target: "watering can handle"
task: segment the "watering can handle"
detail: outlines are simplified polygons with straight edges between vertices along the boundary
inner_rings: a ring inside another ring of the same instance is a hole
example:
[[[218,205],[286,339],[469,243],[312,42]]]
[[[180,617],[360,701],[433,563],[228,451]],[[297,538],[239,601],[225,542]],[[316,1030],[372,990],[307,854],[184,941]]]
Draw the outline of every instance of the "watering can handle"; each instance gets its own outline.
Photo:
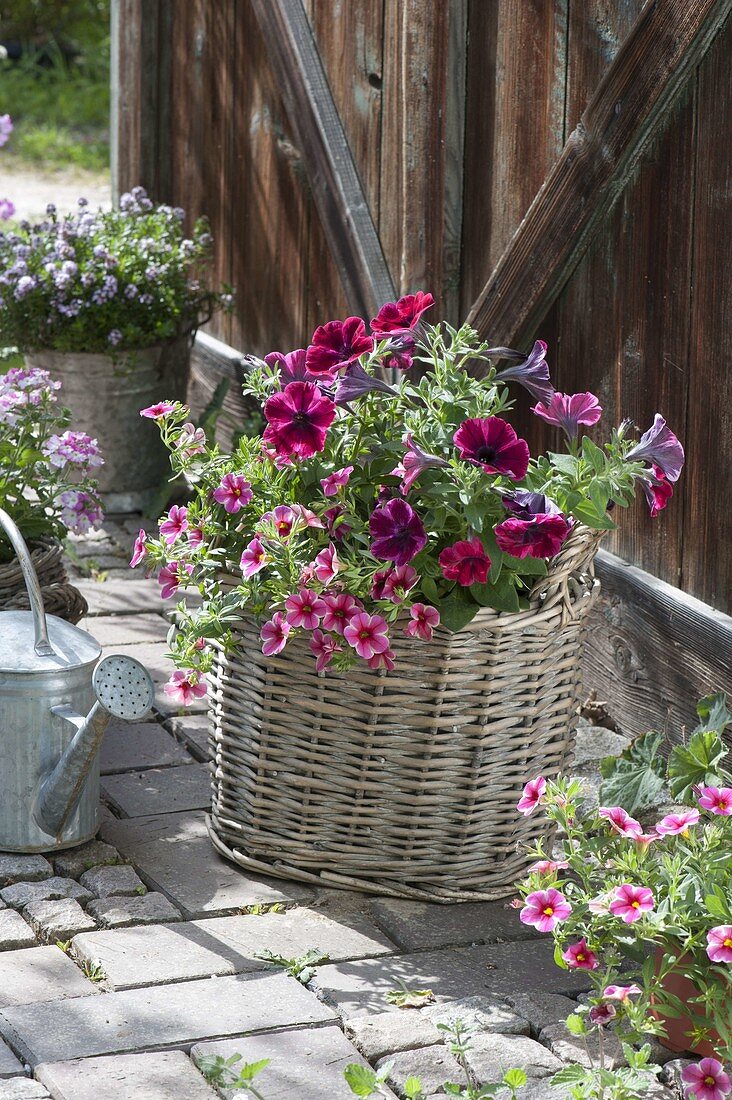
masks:
[[[28,549],[19,529],[7,512],[0,508],[0,525],[4,530],[16,553],[23,574],[33,616],[35,633],[35,652],[41,656],[53,655],[53,650],[48,639],[47,624],[40,585]]]

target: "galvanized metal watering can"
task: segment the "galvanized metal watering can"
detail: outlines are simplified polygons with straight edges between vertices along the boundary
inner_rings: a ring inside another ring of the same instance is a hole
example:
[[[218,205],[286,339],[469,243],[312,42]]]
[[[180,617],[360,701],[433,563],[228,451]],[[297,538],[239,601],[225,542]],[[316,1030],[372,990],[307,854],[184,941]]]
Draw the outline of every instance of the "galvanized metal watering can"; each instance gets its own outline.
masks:
[[[54,616],[45,616],[40,587],[28,550],[18,528],[7,513],[0,508],[0,523],[19,558],[32,610],[0,612],[0,851],[45,852],[79,844],[96,834],[99,799],[99,768],[98,751],[109,716],[135,721],[147,715],[153,700],[153,686],[149,673],[135,658],[115,654],[100,661],[101,647],[88,633]]]

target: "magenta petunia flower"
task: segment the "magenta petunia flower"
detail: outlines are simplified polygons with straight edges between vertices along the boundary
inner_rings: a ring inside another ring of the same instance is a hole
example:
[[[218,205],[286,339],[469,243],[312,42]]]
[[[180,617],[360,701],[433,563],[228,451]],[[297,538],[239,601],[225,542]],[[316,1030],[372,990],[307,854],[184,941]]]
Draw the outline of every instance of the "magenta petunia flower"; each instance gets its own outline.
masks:
[[[525,440],[519,438],[511,425],[499,417],[473,418],[465,420],[456,431],[453,438],[462,458],[482,467],[486,472],[504,475],[518,481],[526,475],[530,456],[528,445]]]
[[[188,528],[187,508],[174,505],[170,508],[167,518],[160,525],[160,533],[166,543],[171,546]]]
[[[514,517],[510,517],[497,525],[495,529],[496,541],[500,549],[506,553],[522,559],[528,556],[544,559],[551,558],[558,554],[571,529],[571,523],[561,514],[551,514],[545,515],[537,514],[530,520],[525,520]]]
[[[175,671],[169,680],[164,686],[164,692],[175,702],[186,707],[199,699],[205,697],[207,693],[207,684],[199,679],[199,673],[193,669]]]
[[[541,775],[525,784],[522,795],[517,805],[517,810],[525,816],[530,816],[540,803],[546,791],[546,779]]]
[[[376,653],[366,661],[369,667],[377,670],[382,668],[388,671],[392,671],[395,666],[395,655],[391,649],[388,648],[382,652]]]
[[[602,409],[596,396],[588,392],[569,395],[555,392],[548,403],[540,402],[530,410],[549,424],[562,428],[570,442],[576,439],[580,425],[590,426],[598,422],[602,414]]]
[[[514,489],[510,490],[503,490],[501,498],[503,504],[509,513],[522,520],[530,520],[538,515],[554,515],[561,514],[561,510],[555,502],[545,494],[522,489]]]
[[[732,1083],[721,1062],[712,1057],[705,1057],[697,1063],[684,1067],[681,1076],[683,1082],[686,1086],[685,1093],[686,1100],[723,1100],[732,1090]]]
[[[421,519],[407,502],[397,498],[389,501],[372,512],[369,521],[369,529],[372,537],[371,552],[376,558],[383,560],[392,560],[398,566],[405,565],[423,549],[427,542],[427,536]]]
[[[307,370],[305,349],[298,349],[288,353],[272,352],[264,356],[264,360],[269,366],[278,370],[280,378],[281,389],[294,381],[300,381],[315,382],[317,376],[313,375]]]
[[[643,830],[640,822],[630,816],[625,809],[619,806],[612,807],[603,807],[599,808],[598,813],[600,817],[607,820],[615,832],[624,837],[631,838],[636,838],[642,834]]]
[[[611,1004],[606,1003],[592,1006],[589,1013],[589,1018],[591,1023],[599,1027],[606,1026],[612,1022],[617,1014],[616,1008]]]
[[[334,398],[337,405],[346,405],[369,392],[383,392],[395,397],[396,392],[391,386],[382,380],[366,372],[357,362],[347,368],[345,373],[338,383]]]
[[[594,970],[598,968],[599,964],[596,954],[587,946],[586,938],[583,937],[577,942],[568,946],[568,948],[562,953],[562,957],[570,969],[577,969]]]
[[[274,656],[283,650],[287,642],[292,627],[286,620],[283,612],[276,612],[270,620],[264,623],[261,629],[260,636],[263,643],[261,652],[266,656]]]
[[[406,334],[401,334],[390,339],[389,344],[382,361],[383,367],[404,371],[410,370],[413,365],[413,355],[416,345],[414,338]]]
[[[605,999],[623,1002],[627,1001],[631,995],[640,994],[641,990],[635,983],[627,986],[615,985],[608,985],[603,991],[602,995]]]
[[[497,374],[495,380],[503,382],[513,380],[519,383],[529,392],[533,399],[546,405],[550,403],[555,391],[550,381],[549,370],[546,360],[547,344],[542,340],[537,340],[531,352],[524,361],[508,367]]]
[[[656,518],[660,512],[664,510],[673,495],[673,487],[671,483],[665,476],[660,467],[653,465],[652,470],[644,476],[640,476],[638,480],[646,498],[649,508],[651,518]]]
[[[292,627],[312,630],[317,627],[326,610],[326,606],[323,600],[314,592],[302,588],[298,593],[288,596],[285,602],[286,613],[286,620]]]
[[[181,572],[190,576],[193,571],[193,565],[181,562],[175,561],[169,563],[162,568],[158,575],[158,582],[161,586],[161,599],[167,599],[172,597],[179,587],[184,583],[186,578]]]
[[[267,563],[271,560],[259,538],[255,537],[249,543],[241,555],[240,564],[244,578],[249,579],[265,567]]]
[[[313,564],[314,574],[317,579],[322,583],[326,585],[332,582],[342,568],[342,564],[338,559],[335,547],[331,543],[317,555]]]
[[[486,583],[491,564],[491,560],[486,553],[481,541],[477,536],[469,540],[461,540],[442,550],[438,558],[438,562],[446,579],[456,581],[461,586],[465,587],[475,584],[481,584]]]
[[[716,926],[707,932],[707,945],[706,952],[711,961],[717,963],[732,963],[732,925]]]
[[[633,923],[641,917],[643,913],[651,911],[654,907],[654,898],[651,890],[645,887],[640,887],[626,883],[616,888],[614,898],[609,907],[610,913],[621,918],[627,924]]]
[[[227,513],[234,514],[247,505],[254,498],[250,483],[241,475],[233,473],[228,473],[223,476],[219,486],[212,493],[214,500],[223,505]]]
[[[410,620],[405,629],[405,635],[416,637],[426,642],[432,639],[434,629],[440,624],[440,615],[438,609],[420,602],[415,602],[410,609]]]
[[[347,485],[354,467],[350,465],[334,472],[321,480],[321,484],[324,496],[328,497],[337,496],[339,489]]]
[[[129,564],[131,568],[135,568],[144,558],[147,554],[146,541],[146,534],[145,530],[141,528],[134,543],[132,556]]]
[[[547,890],[534,892],[528,895],[518,917],[521,922],[535,927],[542,932],[551,932],[560,923],[568,918],[572,911],[572,907],[563,895],[553,887]]]
[[[658,467],[669,481],[674,482],[678,480],[685,461],[684,451],[680,442],[667,426],[663,417],[656,412],[653,425],[641,437],[639,441],[626,456],[628,461],[648,461]]]
[[[425,469],[436,467],[448,467],[449,463],[445,460],[424,451],[415,444],[411,433],[407,433],[405,443],[406,451],[401,463],[391,471],[391,475],[400,477],[402,481],[400,489],[403,495],[407,494],[414,483]]]
[[[544,859],[536,862],[528,868],[528,873],[549,874],[554,874],[561,870],[566,869],[570,866],[567,861],[557,861],[549,859]]]
[[[310,649],[316,658],[316,672],[322,672],[329,665],[335,653],[343,651],[336,638],[324,633],[321,629],[317,628],[313,631],[310,643]]]
[[[714,787],[707,786],[699,788],[698,793],[699,806],[717,815],[726,816],[732,816],[732,788],[728,787]]]
[[[699,810],[695,809],[690,809],[677,813],[673,813],[666,816],[659,822],[655,826],[655,831],[660,835],[672,835],[685,834],[693,826],[697,824],[700,818]]]
[[[434,297],[429,293],[419,291],[414,294],[403,296],[397,302],[387,303],[382,306],[376,317],[371,320],[371,330],[379,339],[408,332],[416,327],[421,318],[423,313],[434,305]]]
[[[263,412],[269,423],[263,434],[263,439],[274,446],[279,454],[307,458],[323,450],[327,432],[335,417],[336,411],[334,403],[322,394],[315,385],[305,382],[292,382],[282,391],[271,396],[265,403]]]
[[[145,418],[154,419],[163,419],[176,409],[176,405],[169,402],[161,402],[141,410],[140,411],[140,416]]]
[[[334,377],[339,370],[356,361],[360,356],[373,350],[374,346],[374,339],[367,334],[363,320],[357,317],[350,317],[343,321],[335,320],[316,328],[311,343],[306,352],[306,367],[313,375]]]
[[[354,597],[347,593],[340,593],[333,595],[328,593],[322,597],[325,608],[322,618],[322,629],[343,635],[346,626],[353,615],[362,609],[362,605]]]
[[[368,661],[377,654],[384,653],[389,648],[388,625],[382,617],[377,615],[372,616],[364,611],[358,611],[352,615],[345,627],[343,632],[345,639],[356,651],[361,658]]]

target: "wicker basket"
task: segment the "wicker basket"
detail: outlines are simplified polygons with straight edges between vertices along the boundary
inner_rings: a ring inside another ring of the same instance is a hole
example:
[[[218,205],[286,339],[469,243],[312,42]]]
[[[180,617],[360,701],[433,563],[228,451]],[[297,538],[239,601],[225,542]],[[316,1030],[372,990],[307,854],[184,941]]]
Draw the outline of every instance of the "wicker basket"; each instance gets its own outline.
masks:
[[[577,527],[534,592],[531,610],[506,614],[483,608],[467,628],[455,633],[439,628],[428,645],[393,631],[397,668],[389,674],[360,665],[346,675],[316,673],[306,639],[296,638],[277,659],[263,657],[257,623],[247,619],[239,623],[236,649],[227,655],[218,650],[212,686],[213,805],[208,829],[219,852],[249,870],[288,879],[430,901],[490,900],[508,895],[527,864],[526,848],[543,833],[539,818],[518,816],[515,806],[525,782],[538,774],[555,777],[567,765],[573,745],[580,686],[579,658],[585,618],[599,590],[591,566],[600,535]]]
[[[68,582],[61,543],[53,539],[40,539],[31,550],[31,559],[40,583],[45,611],[74,624],[78,623],[88,610],[86,601],[79,591]],[[6,564],[0,564],[0,610],[26,609],[30,607],[24,578],[18,560],[14,559]]]

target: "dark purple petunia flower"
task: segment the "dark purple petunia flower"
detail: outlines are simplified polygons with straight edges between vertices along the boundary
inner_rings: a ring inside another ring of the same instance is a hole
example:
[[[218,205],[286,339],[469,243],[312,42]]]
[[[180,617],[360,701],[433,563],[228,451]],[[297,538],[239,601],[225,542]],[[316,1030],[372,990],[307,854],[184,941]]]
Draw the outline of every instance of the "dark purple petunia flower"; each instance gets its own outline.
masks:
[[[557,554],[571,529],[571,524],[562,514],[536,514],[529,520],[511,517],[496,526],[495,531],[497,544],[502,551],[515,557],[551,558]]]
[[[561,427],[570,441],[576,439],[580,424],[589,426],[596,424],[602,414],[602,409],[596,396],[588,392],[569,395],[554,391],[548,403],[539,403],[530,411],[552,425]]]
[[[518,438],[512,426],[500,417],[470,418],[463,422],[455,433],[453,438],[462,458],[481,466],[486,472],[504,475],[520,481],[526,474],[530,456],[528,445],[525,440]]]
[[[337,405],[344,405],[357,398],[374,391],[383,392],[395,397],[396,391],[385,382],[367,373],[357,362],[349,366],[339,382],[335,394],[335,401]]]
[[[306,366],[311,373],[318,376],[327,375],[334,377],[337,372],[357,360],[359,356],[373,350],[375,340],[366,333],[364,321],[357,317],[350,317],[343,321],[335,320],[318,327],[314,332],[311,343],[306,352]]]
[[[265,441],[273,444],[278,454],[288,456],[295,455],[300,458],[306,458],[323,450],[327,431],[332,423],[336,413],[335,404],[321,394],[316,386],[310,383],[297,381],[288,384],[284,390],[271,396],[264,404],[264,414],[269,423],[263,435]]]
[[[538,514],[560,514],[560,509],[556,503],[544,494],[522,489],[517,489],[512,491],[507,491],[502,494],[502,502],[508,511],[520,519],[529,519]]]
[[[392,560],[398,566],[406,565],[427,544],[427,536],[421,519],[407,502],[398,497],[374,509],[369,519],[369,529],[373,539],[371,547],[372,555],[381,560]]]
[[[549,370],[546,360],[547,344],[541,340],[537,340],[529,356],[522,362],[504,369],[496,377],[496,381],[503,381],[514,380],[523,386],[536,401],[548,406],[555,391],[550,381]]]
[[[298,381],[317,382],[317,377],[309,372],[306,367],[306,354],[305,349],[298,349],[288,353],[272,352],[265,355],[264,360],[269,366],[278,370],[280,379],[282,389],[291,382]]]
[[[372,332],[380,339],[393,335],[408,332],[415,328],[424,312],[435,304],[432,294],[419,291],[414,294],[402,297],[397,302],[384,304],[371,322]]]
[[[684,451],[680,442],[667,426],[665,419],[656,412],[653,425],[641,437],[639,441],[625,457],[629,460],[637,461],[644,460],[649,461],[656,465],[670,482],[677,482],[685,461]]]

